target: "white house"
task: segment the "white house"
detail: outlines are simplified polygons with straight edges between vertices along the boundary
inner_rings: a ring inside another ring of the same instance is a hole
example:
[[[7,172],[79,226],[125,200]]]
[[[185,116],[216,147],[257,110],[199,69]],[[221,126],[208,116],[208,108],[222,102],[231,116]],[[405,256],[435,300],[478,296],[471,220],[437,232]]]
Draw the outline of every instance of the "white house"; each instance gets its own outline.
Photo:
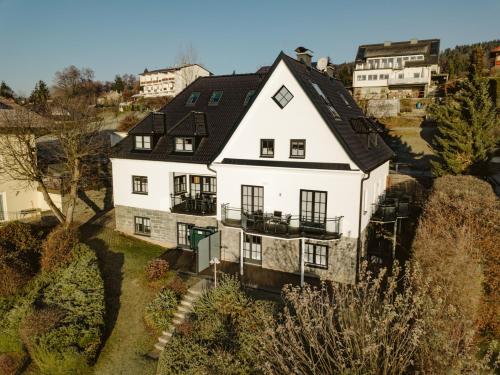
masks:
[[[130,234],[143,235],[153,240],[189,248],[193,227],[216,227],[221,235],[221,257],[223,261],[239,263],[240,272],[255,272],[255,267],[305,276],[318,276],[348,283],[355,281],[358,262],[363,255],[362,249],[364,233],[370,219],[371,206],[385,191],[389,160],[392,152],[340,82],[315,69],[307,58],[294,59],[281,52],[270,69],[262,69],[253,74],[203,77],[197,80],[158,113],[153,113],[134,127],[123,141],[116,145],[112,159],[117,229]]]
[[[141,91],[137,96],[149,98],[167,96],[174,96],[176,95],[199,77],[203,77],[211,75],[209,71],[199,64],[188,64],[185,65],[150,71],[146,70],[141,74],[139,74],[139,79]]]
[[[432,80],[432,76],[439,73],[439,67],[438,63],[440,39],[421,40],[413,39],[409,41],[395,42],[386,42],[379,44],[362,45],[358,48],[353,75],[353,92],[355,97],[361,99],[385,99],[389,98],[426,97],[434,88]]]
[[[44,201],[42,193],[38,191],[33,184],[28,184],[26,181],[14,180],[9,176],[0,174],[0,222],[23,219],[31,217],[49,209],[48,205]],[[9,137],[17,130],[12,127],[16,125],[15,117],[18,111],[24,111],[24,109],[13,102],[0,98],[0,137]],[[51,197],[60,209],[62,205],[61,194],[50,193]],[[2,153],[0,149],[0,163],[2,163]],[[39,116],[31,114],[36,118]]]

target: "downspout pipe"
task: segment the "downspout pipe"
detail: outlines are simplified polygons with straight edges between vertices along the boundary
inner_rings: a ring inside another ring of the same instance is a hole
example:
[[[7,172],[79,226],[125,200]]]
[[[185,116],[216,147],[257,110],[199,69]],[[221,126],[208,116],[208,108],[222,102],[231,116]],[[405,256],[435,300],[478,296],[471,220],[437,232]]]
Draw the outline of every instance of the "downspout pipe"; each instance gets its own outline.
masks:
[[[365,174],[360,183],[360,191],[359,208],[358,231],[357,247],[356,268],[356,282],[360,281],[359,280],[359,276],[360,258],[362,242],[361,239],[361,225],[363,213],[363,204],[364,186],[364,182],[368,180],[370,177],[370,172],[369,170],[368,174]]]

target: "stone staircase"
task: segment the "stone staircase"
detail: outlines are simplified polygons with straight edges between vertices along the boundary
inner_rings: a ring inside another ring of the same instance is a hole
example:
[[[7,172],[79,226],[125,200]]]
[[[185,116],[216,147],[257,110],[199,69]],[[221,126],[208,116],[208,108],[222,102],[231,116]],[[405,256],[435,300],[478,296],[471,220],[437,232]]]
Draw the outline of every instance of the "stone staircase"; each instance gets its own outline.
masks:
[[[199,281],[189,289],[182,299],[174,315],[171,325],[166,330],[162,332],[162,336],[158,337],[158,342],[154,346],[154,350],[148,355],[156,360],[169,341],[178,326],[183,323],[189,314],[193,309],[193,305],[206,288],[207,290],[210,286],[210,281],[204,279]]]

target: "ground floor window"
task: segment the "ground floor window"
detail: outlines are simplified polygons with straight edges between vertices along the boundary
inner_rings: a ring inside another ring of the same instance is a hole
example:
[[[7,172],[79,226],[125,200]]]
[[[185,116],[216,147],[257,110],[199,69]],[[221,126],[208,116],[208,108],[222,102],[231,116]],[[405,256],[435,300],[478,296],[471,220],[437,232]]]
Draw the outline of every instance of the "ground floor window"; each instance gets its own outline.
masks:
[[[306,265],[323,268],[328,268],[328,246],[320,244],[312,243],[307,243],[306,241],[304,252],[304,261]]]
[[[261,264],[262,258],[262,237],[245,234],[244,233],[243,250],[243,254],[245,263],[246,262],[252,263]]]
[[[136,216],[134,219],[135,223],[135,233],[141,235],[145,235],[150,236],[151,234],[151,223],[149,218]]]
[[[190,229],[195,225],[184,223],[177,223],[177,241],[179,246],[181,247],[185,247],[189,248],[190,246]]]

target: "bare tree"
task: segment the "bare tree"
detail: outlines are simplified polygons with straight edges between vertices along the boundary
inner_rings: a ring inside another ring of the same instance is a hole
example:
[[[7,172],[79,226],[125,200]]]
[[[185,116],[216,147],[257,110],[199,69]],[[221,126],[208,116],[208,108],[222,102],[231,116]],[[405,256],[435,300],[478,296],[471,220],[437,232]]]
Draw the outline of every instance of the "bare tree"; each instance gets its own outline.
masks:
[[[183,89],[193,82],[197,77],[197,68],[190,65],[197,64],[201,64],[197,51],[192,44],[179,46],[175,62],[176,67],[185,67],[179,70],[179,74],[181,78],[181,89]]]
[[[81,97],[56,99],[54,104],[57,108],[58,118],[43,118],[18,106],[7,114],[3,114],[2,122],[4,131],[8,135],[0,137],[0,175],[8,179],[24,182],[28,185],[35,185],[42,193],[45,201],[59,221],[66,227],[70,226],[72,222],[79,188],[82,182],[82,177],[103,152],[104,148],[104,141],[100,133],[102,122],[97,116],[95,111],[88,105],[88,99]],[[64,184],[62,189],[66,192],[67,208],[65,213],[57,206],[49,194],[51,177],[50,169],[38,160],[37,145],[43,139],[52,142],[51,162],[61,167]]]
[[[55,73],[54,80],[54,89],[56,96],[65,96],[67,97],[83,95],[90,97],[91,96],[95,96],[94,77],[94,71],[89,68],[78,68],[73,65],[71,65]]]
[[[267,360],[267,372],[274,374],[404,374],[410,367],[422,335],[422,323],[420,319],[424,303],[420,293],[412,286],[410,270],[403,274],[397,264],[392,271],[392,275],[388,276],[382,271],[375,278],[365,272],[361,282],[357,285],[325,284],[319,290],[308,286],[302,289],[298,287],[288,287],[284,293],[286,306],[280,320],[268,330],[268,338],[262,347],[263,354]],[[404,284],[403,292],[398,290],[399,284]]]

